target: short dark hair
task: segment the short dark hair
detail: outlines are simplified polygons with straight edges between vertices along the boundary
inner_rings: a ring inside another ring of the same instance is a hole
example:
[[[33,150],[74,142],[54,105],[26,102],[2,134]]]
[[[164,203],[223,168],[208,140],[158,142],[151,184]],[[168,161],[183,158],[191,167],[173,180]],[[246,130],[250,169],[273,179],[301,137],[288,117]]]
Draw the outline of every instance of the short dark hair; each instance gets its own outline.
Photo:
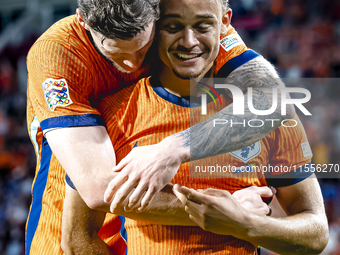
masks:
[[[86,24],[95,31],[107,38],[112,39],[130,40],[147,27],[152,22],[158,20],[159,16],[159,0],[78,0],[78,6]]]

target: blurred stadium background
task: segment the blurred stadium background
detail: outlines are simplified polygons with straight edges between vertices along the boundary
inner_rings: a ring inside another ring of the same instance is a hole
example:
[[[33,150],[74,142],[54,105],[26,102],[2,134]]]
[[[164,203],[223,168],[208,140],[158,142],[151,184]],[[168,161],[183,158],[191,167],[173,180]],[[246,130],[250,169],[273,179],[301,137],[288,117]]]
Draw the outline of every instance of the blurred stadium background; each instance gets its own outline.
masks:
[[[282,78],[318,78],[308,88],[313,96],[307,107],[312,113],[312,117],[302,119],[314,153],[314,164],[340,164],[340,79],[333,79],[333,83],[325,83],[323,78],[340,78],[340,0],[229,0],[233,11],[232,25],[236,28],[247,45],[263,55],[275,65]],[[0,255],[17,255],[24,254],[24,229],[31,199],[30,191],[35,169],[35,154],[27,133],[25,113],[27,72],[25,63],[27,54],[32,44],[48,27],[61,18],[75,13],[77,5],[76,0],[0,0]],[[320,180],[330,227],[330,241],[323,254],[340,254],[340,178],[321,178]],[[264,254],[274,254],[263,250]]]

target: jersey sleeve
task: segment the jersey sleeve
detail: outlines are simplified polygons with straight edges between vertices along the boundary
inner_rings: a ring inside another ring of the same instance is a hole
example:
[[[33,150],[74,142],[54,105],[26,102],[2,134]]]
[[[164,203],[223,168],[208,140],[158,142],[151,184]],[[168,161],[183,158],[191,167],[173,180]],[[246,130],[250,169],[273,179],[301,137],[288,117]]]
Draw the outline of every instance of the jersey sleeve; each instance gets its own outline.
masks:
[[[130,123],[127,123],[121,127],[124,130],[120,130],[120,128],[117,128],[119,124],[118,122],[122,115],[126,114],[127,111],[121,110],[130,107],[127,106],[129,99],[132,95],[135,88],[139,83],[143,83],[146,79],[141,79],[138,83],[125,88],[117,92],[103,98],[99,104],[98,109],[103,119],[106,124],[106,128],[110,138],[115,150],[116,150],[118,145],[119,141],[118,137],[121,132],[125,133],[125,131],[129,129]],[[136,97],[134,104],[137,101]]]
[[[214,71],[215,77],[219,78],[223,78],[227,77],[230,73],[242,65],[251,60],[261,55],[252,50],[247,47],[240,36],[231,25],[228,30],[226,35],[222,36],[220,39],[220,46],[219,53],[215,61],[214,66]]]
[[[312,152],[304,129],[298,117],[296,115],[293,119],[285,123],[270,134],[271,138],[270,140],[271,152],[269,164],[266,172],[265,173],[267,183],[275,187],[280,187],[294,184],[305,179],[314,173],[314,170],[311,166]]]
[[[42,130],[54,128],[84,126],[105,125],[98,111],[91,106],[89,99],[93,90],[93,83],[91,71],[87,63],[80,50],[77,52],[71,49],[72,45],[66,45],[55,40],[43,40],[36,43],[31,49],[27,58],[28,78],[28,96],[34,110],[34,113],[40,123]]]

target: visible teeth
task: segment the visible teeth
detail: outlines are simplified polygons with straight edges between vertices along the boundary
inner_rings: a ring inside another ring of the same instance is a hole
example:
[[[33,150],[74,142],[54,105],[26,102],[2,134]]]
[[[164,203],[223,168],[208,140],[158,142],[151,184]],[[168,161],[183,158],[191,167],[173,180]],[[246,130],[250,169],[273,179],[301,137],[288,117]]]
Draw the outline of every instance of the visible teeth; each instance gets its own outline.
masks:
[[[199,54],[195,55],[190,55],[182,54],[178,54],[179,57],[184,59],[188,59],[197,58],[195,57],[199,56]]]

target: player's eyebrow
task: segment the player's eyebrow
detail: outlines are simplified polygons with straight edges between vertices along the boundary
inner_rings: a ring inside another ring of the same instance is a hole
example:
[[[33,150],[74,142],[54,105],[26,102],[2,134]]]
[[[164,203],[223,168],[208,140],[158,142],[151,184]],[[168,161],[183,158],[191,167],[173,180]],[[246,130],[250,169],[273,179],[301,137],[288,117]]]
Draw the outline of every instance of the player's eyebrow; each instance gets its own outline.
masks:
[[[216,16],[209,14],[199,14],[194,16],[196,17],[194,18],[203,19],[211,19],[216,17]],[[181,15],[177,14],[166,14],[162,16],[162,19],[173,18],[181,18]]]
[[[162,17],[162,19],[173,18],[178,18],[182,17],[178,14],[165,14],[167,15],[162,15],[161,19]]]
[[[202,14],[198,15],[195,15],[196,18],[203,19],[211,19],[216,17],[216,16],[209,14]]]

